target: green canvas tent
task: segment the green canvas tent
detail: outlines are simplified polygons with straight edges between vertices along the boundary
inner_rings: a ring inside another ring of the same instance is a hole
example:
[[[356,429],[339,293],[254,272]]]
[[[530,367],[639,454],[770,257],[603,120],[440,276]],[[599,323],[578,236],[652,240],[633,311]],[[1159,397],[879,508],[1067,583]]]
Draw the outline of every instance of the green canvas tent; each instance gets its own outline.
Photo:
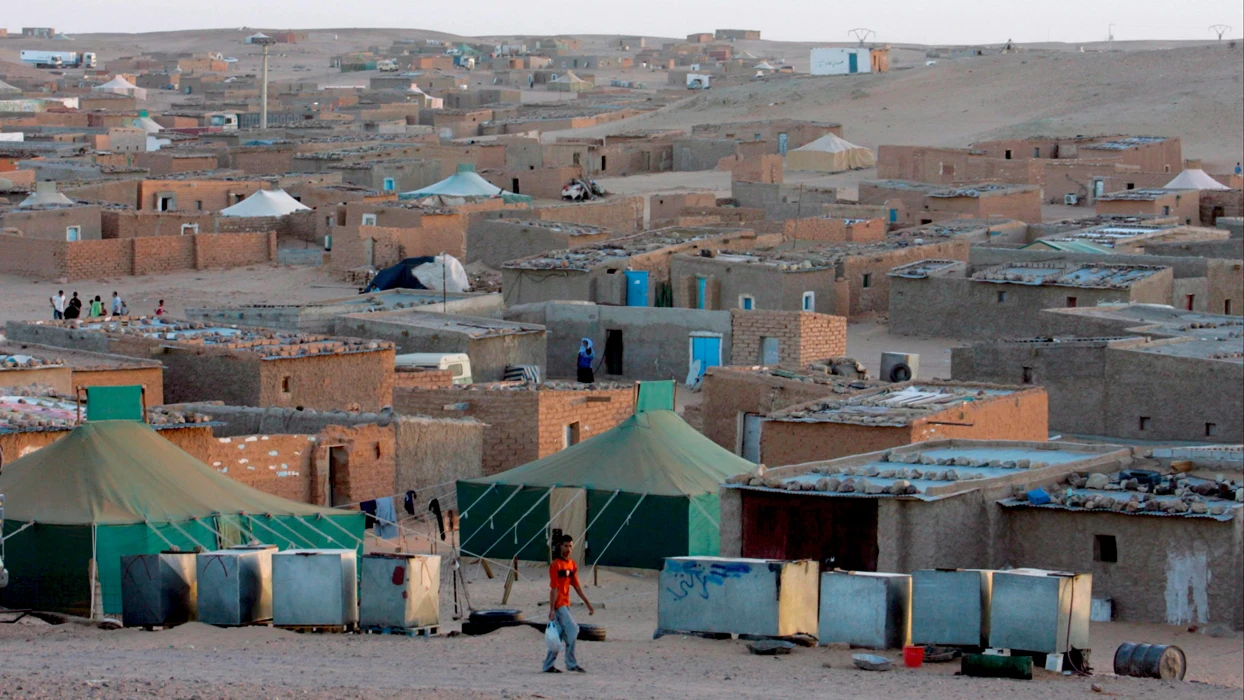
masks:
[[[3,528],[6,567],[10,573],[9,586],[0,590],[0,604],[10,608],[26,608],[82,615],[98,613],[89,572],[92,558],[96,563],[104,614],[121,613],[120,562],[121,555],[157,553],[175,546],[186,552],[198,546],[211,550],[253,540],[288,548],[361,548],[365,518],[361,513],[327,509],[291,501],[250,488],[209,467],[161,437],[143,422],[128,420],[105,420],[85,423],[57,441],[0,469],[0,491],[5,497]]]
[[[721,448],[688,425],[673,410],[648,410],[639,412],[608,431],[539,460],[491,477],[457,481],[461,551],[463,555],[548,561],[548,536],[553,528],[576,536],[584,563],[658,569],[666,556],[717,555],[719,548],[720,486],[728,477],[753,470],[756,465]]]

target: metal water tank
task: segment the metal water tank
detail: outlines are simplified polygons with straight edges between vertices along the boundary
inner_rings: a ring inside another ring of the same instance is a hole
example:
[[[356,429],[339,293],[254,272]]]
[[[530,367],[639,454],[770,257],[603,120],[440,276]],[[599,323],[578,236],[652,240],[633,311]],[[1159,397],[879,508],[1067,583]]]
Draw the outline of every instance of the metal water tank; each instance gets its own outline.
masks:
[[[272,614],[271,565],[273,555],[277,550],[276,545],[241,545],[230,549],[199,553],[196,560],[199,621],[215,625],[242,625],[269,619]]]
[[[827,571],[821,574],[818,641],[822,645],[845,643],[853,646],[880,649],[899,649],[907,644],[910,616],[911,576],[906,574],[866,572]]]
[[[335,626],[356,624],[359,618],[358,601],[357,552],[352,549],[292,549],[272,555],[272,623],[277,626]]]
[[[890,352],[881,353],[879,380],[889,382],[899,382],[917,379],[919,367],[919,355],[912,353]]]
[[[127,627],[142,626],[173,626],[197,619],[197,577],[195,552],[167,551],[157,554],[127,555],[121,557],[121,570],[122,624]]]
[[[960,569],[956,570],[918,570],[912,573],[911,638],[912,644],[923,645],[970,646],[988,646],[993,570]]]
[[[787,636],[797,634],[815,634],[818,620],[819,566],[815,561],[793,561],[695,556],[666,558],[659,580],[658,609],[658,628],[663,631],[750,634],[770,636]]]
[[[359,624],[364,627],[414,628],[439,625],[439,594],[441,557],[433,555],[421,555],[398,553],[365,554],[361,561]]]
[[[990,612],[989,647],[1048,653],[1065,653],[1073,649],[1089,649],[1089,625],[1092,606],[1092,575],[1036,569],[1015,569],[994,572]]]

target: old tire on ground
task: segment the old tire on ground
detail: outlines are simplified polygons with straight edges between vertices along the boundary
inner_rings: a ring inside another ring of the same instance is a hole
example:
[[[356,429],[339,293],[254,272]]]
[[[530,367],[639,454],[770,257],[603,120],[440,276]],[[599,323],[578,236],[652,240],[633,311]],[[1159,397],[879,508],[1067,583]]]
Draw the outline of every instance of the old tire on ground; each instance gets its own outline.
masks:
[[[468,618],[470,622],[494,627],[509,626],[515,626],[521,624],[524,619],[524,615],[521,611],[512,609],[497,609],[495,610],[486,610],[472,611]]]
[[[892,366],[889,373],[889,381],[894,383],[903,382],[910,380],[912,375],[911,368],[905,363],[900,362]]]
[[[590,624],[580,624],[578,633],[576,638],[580,641],[596,641],[600,642],[606,640],[606,630],[603,626]]]

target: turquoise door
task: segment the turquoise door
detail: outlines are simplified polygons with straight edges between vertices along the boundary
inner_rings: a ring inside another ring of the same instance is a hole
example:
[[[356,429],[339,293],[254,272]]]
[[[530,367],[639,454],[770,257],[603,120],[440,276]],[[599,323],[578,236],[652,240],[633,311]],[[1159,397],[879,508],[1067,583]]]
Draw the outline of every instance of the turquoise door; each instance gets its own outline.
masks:
[[[699,277],[696,281],[696,303],[695,308],[700,309],[706,309],[707,282],[709,281],[704,277]]]
[[[858,55],[852,52],[849,56],[849,73],[854,74],[858,72]]]
[[[787,154],[788,146],[788,133],[779,133],[778,138],[778,142],[779,154],[783,156]]]
[[[694,364],[697,359],[700,363],[699,374],[702,377],[708,367],[721,366],[721,337],[691,337],[691,360]]]
[[[626,297],[626,306],[648,306],[648,291],[649,275],[648,271],[626,271],[625,274],[627,286]]]

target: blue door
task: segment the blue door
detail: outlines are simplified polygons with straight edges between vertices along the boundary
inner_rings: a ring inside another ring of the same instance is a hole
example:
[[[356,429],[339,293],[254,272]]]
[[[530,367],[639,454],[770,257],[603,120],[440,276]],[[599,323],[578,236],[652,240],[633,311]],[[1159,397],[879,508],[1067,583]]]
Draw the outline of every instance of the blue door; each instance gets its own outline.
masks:
[[[779,133],[778,138],[778,142],[779,154],[783,156],[787,154],[788,146],[788,133]]]
[[[691,361],[700,361],[699,375],[703,376],[707,368],[720,365],[721,347],[721,337],[691,337]]]
[[[643,307],[648,305],[648,289],[649,275],[648,271],[626,271],[625,276],[627,285],[626,296],[626,305]]]
[[[707,284],[708,280],[704,277],[699,277],[696,281],[696,301],[695,308],[700,309],[706,309]]]
[[[897,213],[898,213],[896,208],[891,208],[889,211],[889,222],[893,223],[897,222],[898,218],[897,217]]]
[[[849,73],[854,74],[858,72],[858,54],[852,52],[849,56]]]

